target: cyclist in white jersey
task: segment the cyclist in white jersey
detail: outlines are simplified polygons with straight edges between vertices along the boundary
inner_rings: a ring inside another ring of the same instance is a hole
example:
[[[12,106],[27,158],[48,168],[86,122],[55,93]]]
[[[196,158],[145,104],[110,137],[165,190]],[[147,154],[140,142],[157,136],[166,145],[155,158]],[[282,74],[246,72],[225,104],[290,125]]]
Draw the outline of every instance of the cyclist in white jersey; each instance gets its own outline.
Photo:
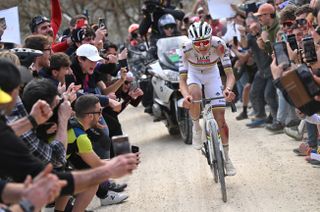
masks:
[[[224,41],[218,37],[212,36],[212,29],[210,25],[205,22],[196,22],[189,27],[188,32],[189,41],[183,44],[180,57],[180,65],[179,69],[180,73],[180,90],[184,98],[184,107],[188,109],[193,122],[193,146],[197,149],[201,149],[203,144],[201,139],[202,131],[199,121],[200,113],[200,103],[192,103],[192,100],[200,100],[202,97],[202,85],[204,89],[205,98],[224,97],[224,99],[213,100],[211,103],[213,107],[213,115],[219,127],[225,155],[226,159],[225,164],[226,170],[226,174],[230,176],[235,175],[236,171],[229,157],[229,150],[228,139],[229,135],[228,128],[225,118],[225,111],[226,101],[230,102],[235,98],[235,94],[231,91],[235,83],[235,78],[231,66],[231,62],[228,49],[226,46]],[[223,87],[217,63],[220,59],[227,78],[225,88]]]

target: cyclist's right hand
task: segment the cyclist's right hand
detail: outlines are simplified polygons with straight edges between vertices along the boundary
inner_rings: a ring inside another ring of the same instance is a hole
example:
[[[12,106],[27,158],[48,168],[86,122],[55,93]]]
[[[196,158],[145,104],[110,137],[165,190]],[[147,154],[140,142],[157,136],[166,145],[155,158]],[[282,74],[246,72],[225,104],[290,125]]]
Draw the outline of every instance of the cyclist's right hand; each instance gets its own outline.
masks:
[[[192,96],[190,95],[188,95],[184,97],[183,103],[183,107],[187,109],[189,109],[192,103]]]

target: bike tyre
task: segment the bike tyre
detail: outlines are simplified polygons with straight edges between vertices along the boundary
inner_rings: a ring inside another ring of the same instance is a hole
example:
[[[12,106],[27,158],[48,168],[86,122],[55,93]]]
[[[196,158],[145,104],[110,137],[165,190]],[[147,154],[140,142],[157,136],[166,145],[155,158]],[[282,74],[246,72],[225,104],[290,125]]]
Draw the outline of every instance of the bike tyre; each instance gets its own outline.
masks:
[[[210,135],[213,140],[213,144],[214,149],[215,161],[217,165],[218,174],[220,185],[222,196],[222,200],[225,202],[227,202],[227,193],[225,179],[225,174],[224,163],[222,153],[219,147],[219,146],[218,142],[215,142],[219,139],[218,134],[218,132],[215,126],[212,126],[213,123],[210,123],[210,126],[211,130]]]

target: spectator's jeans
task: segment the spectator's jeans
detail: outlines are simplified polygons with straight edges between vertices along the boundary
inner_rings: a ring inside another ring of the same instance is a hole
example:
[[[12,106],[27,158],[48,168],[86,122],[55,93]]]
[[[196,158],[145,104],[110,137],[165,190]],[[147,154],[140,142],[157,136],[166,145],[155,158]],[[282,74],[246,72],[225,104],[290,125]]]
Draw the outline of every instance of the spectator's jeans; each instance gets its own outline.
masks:
[[[310,147],[317,147],[318,145],[318,132],[317,125],[306,122],[306,127],[308,136],[308,140],[307,142]]]
[[[271,77],[266,79],[262,77],[257,73],[253,81],[250,92],[250,99],[252,103],[252,105],[254,109],[257,114],[256,115],[257,118],[264,118],[266,117],[265,106],[266,102],[269,106],[272,117],[276,117],[277,113],[278,104],[276,90],[272,82],[272,78]]]
[[[296,113],[295,112],[295,108],[288,103],[285,99],[282,93],[278,88],[277,90],[279,107],[278,106],[277,117],[276,119],[282,124],[285,125],[289,123],[291,121],[297,119]]]
[[[248,75],[247,71],[244,71],[244,72],[240,78],[236,83],[237,88],[238,92],[238,100],[242,102],[242,98],[244,86],[248,83]]]

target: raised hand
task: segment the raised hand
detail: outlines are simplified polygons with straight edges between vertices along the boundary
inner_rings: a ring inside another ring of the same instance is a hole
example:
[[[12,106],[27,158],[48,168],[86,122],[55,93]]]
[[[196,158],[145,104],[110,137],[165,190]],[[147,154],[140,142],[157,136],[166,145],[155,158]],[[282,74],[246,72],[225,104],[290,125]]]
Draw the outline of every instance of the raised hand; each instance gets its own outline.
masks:
[[[49,104],[46,102],[42,100],[38,100],[33,106],[31,110],[30,115],[32,115],[36,121],[38,125],[45,123],[52,115],[52,110]]]

